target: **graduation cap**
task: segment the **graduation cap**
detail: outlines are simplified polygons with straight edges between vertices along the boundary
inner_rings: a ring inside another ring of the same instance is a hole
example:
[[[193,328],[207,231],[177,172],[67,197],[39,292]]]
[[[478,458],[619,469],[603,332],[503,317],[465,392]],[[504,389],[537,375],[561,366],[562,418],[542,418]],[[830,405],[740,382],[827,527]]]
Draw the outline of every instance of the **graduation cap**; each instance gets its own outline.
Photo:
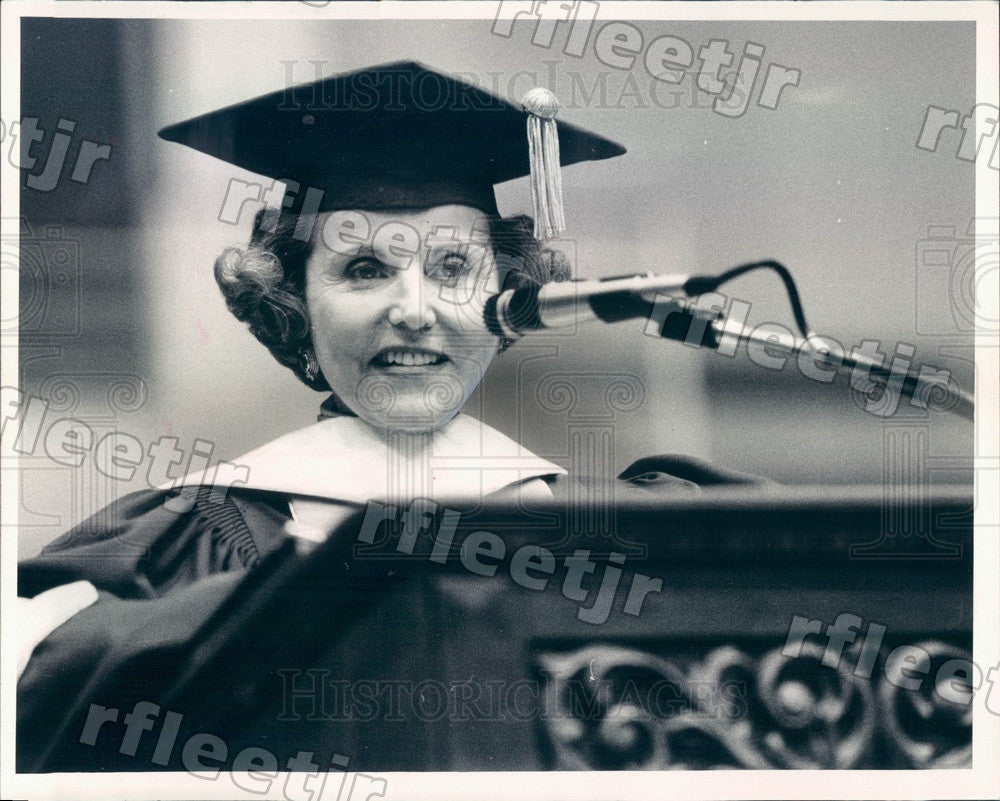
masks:
[[[477,87],[414,62],[404,61],[377,66],[281,90],[164,128],[158,135],[167,141],[178,142],[248,170],[287,183],[285,207],[296,213],[350,209],[424,208],[448,204],[464,204],[497,214],[493,185],[530,174],[537,235],[548,239],[564,230],[559,166],[623,155],[622,145],[554,118],[559,105],[548,89],[532,89],[518,106]]]

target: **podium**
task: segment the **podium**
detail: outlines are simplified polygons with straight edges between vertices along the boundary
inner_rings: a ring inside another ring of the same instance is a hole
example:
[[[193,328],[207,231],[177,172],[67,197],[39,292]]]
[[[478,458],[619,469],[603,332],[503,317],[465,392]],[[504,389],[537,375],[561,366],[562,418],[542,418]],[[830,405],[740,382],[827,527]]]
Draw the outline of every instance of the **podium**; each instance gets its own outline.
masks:
[[[972,704],[962,665],[972,663],[973,496],[968,486],[888,496],[877,487],[718,489],[670,500],[629,501],[610,510],[604,537],[573,533],[582,511],[553,499],[523,509],[511,503],[377,505],[360,508],[321,545],[290,542],[247,576],[182,651],[156,655],[159,683],[95,688],[93,702],[126,711],[142,700],[157,705],[157,719],[131,754],[121,753],[121,732],[86,745],[67,737],[52,751],[81,770],[184,770],[185,744],[200,736],[202,762],[227,768],[261,751],[274,755],[281,770],[304,751],[321,770],[406,771],[771,768],[922,768],[970,765]],[[163,731],[169,727],[175,748],[164,748]],[[224,756],[202,734],[225,743]]]

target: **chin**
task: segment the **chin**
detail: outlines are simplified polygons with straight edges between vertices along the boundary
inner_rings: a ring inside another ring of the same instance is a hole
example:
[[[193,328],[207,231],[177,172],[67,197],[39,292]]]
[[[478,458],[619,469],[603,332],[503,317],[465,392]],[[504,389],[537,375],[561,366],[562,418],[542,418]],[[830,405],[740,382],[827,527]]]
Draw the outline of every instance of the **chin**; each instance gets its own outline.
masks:
[[[358,416],[371,426],[393,432],[419,434],[431,433],[442,428],[452,421],[459,412],[461,407],[437,410],[428,409],[425,404],[412,404],[400,403],[388,412],[376,409],[357,409]]]
[[[363,415],[359,416],[373,427],[392,433],[419,434],[430,434],[442,428],[454,419],[455,415],[435,417],[391,417],[387,418]]]
[[[384,379],[365,381],[359,384],[354,410],[357,415],[371,426],[391,431],[410,433],[430,433],[444,427],[459,413],[468,396],[467,388],[454,376],[403,388],[398,382],[391,382]]]

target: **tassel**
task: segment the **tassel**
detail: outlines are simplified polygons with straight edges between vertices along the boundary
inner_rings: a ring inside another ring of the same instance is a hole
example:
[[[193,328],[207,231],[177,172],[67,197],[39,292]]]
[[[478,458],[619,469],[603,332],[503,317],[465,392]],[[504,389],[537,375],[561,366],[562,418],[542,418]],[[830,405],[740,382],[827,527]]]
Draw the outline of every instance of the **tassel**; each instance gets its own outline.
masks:
[[[555,117],[559,106],[557,99],[551,91],[542,87],[536,87],[525,94],[521,105],[528,114],[527,127],[529,151],[530,176],[535,226],[534,232],[537,239],[546,240],[559,236],[565,232],[565,220],[563,208],[558,133]]]

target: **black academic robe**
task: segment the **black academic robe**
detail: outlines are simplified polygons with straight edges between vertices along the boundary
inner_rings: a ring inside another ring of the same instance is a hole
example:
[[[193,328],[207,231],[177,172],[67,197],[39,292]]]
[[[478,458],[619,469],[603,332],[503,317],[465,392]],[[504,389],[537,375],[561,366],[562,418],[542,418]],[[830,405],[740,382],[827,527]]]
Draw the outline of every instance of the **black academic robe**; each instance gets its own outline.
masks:
[[[221,500],[208,488],[202,488],[185,503],[169,502],[177,493],[157,489],[128,495],[54,541],[38,556],[19,564],[18,596],[31,597],[50,588],[78,580],[89,580],[99,591],[99,600],[57,628],[37,646],[18,684],[17,766],[19,771],[125,770],[178,769],[176,757],[168,764],[147,753],[144,761],[133,757],[119,740],[107,744],[86,742],[85,729],[93,703],[126,715],[139,700],[155,702],[162,690],[175,680],[178,667],[190,654],[191,644],[262,563],[282,549],[294,548],[287,497],[274,493],[232,488]],[[619,476],[620,497],[687,494],[715,485],[754,485],[757,479],[717,469],[698,460],[664,456],[641,459]],[[551,484],[555,497],[567,497],[572,481],[561,477]]]

